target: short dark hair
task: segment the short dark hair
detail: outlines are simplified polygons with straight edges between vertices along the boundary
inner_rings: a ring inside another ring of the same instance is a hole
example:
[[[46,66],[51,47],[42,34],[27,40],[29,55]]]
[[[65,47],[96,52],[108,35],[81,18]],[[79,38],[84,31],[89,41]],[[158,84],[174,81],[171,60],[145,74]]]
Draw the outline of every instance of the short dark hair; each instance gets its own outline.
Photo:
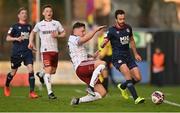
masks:
[[[125,14],[125,11],[123,10],[116,10],[115,13],[115,17],[117,20],[117,16],[120,14],[121,15]]]
[[[80,22],[76,22],[73,26],[73,30],[76,28],[84,27],[85,29],[85,24]]]
[[[47,4],[42,7],[42,10],[43,12],[45,8],[49,8],[53,9],[51,4]]]
[[[20,7],[17,12],[18,15],[22,10],[26,10],[26,11],[28,10],[24,7]]]

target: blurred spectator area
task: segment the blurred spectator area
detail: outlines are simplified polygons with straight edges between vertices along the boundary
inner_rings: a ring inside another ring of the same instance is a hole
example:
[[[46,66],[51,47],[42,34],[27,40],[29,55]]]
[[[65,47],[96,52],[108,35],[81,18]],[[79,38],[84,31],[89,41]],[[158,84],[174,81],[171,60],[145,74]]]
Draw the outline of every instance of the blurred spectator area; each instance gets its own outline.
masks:
[[[54,19],[59,20],[65,28],[67,32],[67,37],[71,32],[71,27],[73,22],[79,20],[83,21],[87,21],[87,7],[89,7],[88,1],[92,2],[91,7],[92,12],[93,16],[93,24],[101,24],[112,25],[114,21],[114,11],[120,8],[126,11],[126,17],[127,22],[134,28],[159,29],[157,30],[168,30],[179,31],[180,29],[179,19],[180,11],[180,7],[179,2],[175,2],[175,0],[40,0],[40,8],[45,4],[52,4],[54,11]],[[0,27],[1,25],[0,34],[0,60],[8,60],[10,55],[11,43],[6,42],[5,38],[8,30],[11,25],[17,22],[17,11],[19,7],[27,7],[29,10],[29,20],[32,25],[36,24],[32,20],[32,12],[33,14],[32,5],[33,0],[0,0]],[[67,45],[67,38],[59,39],[60,57],[61,60],[69,60]],[[139,48],[142,53],[146,53],[143,49]],[[40,18],[42,19],[42,15]]]

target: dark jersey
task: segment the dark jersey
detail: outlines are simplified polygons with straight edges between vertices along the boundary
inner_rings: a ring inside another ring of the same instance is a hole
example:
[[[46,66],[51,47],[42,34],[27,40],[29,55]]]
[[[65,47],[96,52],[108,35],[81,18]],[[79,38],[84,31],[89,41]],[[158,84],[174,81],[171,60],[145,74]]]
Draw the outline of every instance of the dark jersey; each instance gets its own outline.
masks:
[[[122,29],[118,29],[117,27],[113,26],[108,29],[107,37],[110,41],[112,46],[113,52],[113,57],[119,56],[121,54],[130,53],[129,45],[130,39],[132,36],[132,30],[131,26],[130,26],[126,24],[125,25]]]
[[[137,66],[135,62],[130,53],[129,45],[130,39],[131,37],[132,39],[132,30],[131,26],[130,26],[126,24],[125,24],[123,28],[121,29],[116,28],[118,27],[113,26],[108,29],[107,37],[110,41],[112,46],[113,51],[112,58],[112,62],[115,67],[119,70],[119,68],[122,64],[126,64],[129,68],[130,69],[131,69]]]
[[[31,25],[27,24],[22,24],[18,23],[16,24],[15,24],[11,27],[10,28],[8,32],[8,35],[13,36],[11,37],[18,38],[20,36],[21,36],[25,39],[24,40],[20,42],[16,41],[13,41],[12,53],[12,57],[13,55],[22,54],[24,52],[29,52],[27,51],[31,52],[31,51],[29,48],[28,50],[29,36],[32,28]]]

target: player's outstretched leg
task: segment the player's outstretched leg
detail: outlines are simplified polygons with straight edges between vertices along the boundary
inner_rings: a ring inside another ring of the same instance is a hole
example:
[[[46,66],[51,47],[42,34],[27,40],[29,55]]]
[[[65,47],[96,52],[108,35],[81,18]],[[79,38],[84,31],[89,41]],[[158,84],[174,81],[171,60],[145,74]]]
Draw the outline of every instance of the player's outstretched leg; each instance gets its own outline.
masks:
[[[78,105],[79,103],[79,98],[72,98],[71,103],[69,104],[74,105]]]
[[[86,91],[91,95],[93,96],[95,96],[95,92],[94,92],[94,85],[96,84],[97,81],[100,73],[101,73],[101,71],[105,68],[105,64],[102,63],[102,64],[99,64],[93,72],[92,76],[90,81],[90,83]],[[97,60],[96,62],[98,62]],[[101,62],[100,63],[101,63]]]
[[[92,87],[89,85],[86,90],[88,94],[93,95],[91,96],[95,96],[94,87]]]
[[[79,98],[73,98],[71,101],[71,105],[77,105],[81,103],[84,103],[94,101],[102,98],[102,96],[97,92],[95,92],[95,96],[93,96],[89,94],[83,97]]]
[[[122,84],[118,84],[117,86],[118,88],[121,92],[121,94],[124,99],[129,99],[129,96],[127,91],[126,88],[124,88],[123,89]]]
[[[77,105],[81,103],[85,103],[90,102],[97,100],[102,99],[106,94],[107,93],[102,84],[96,84],[95,87],[95,93],[94,91],[95,95],[96,96],[93,96],[89,94],[83,97],[79,98],[73,98],[71,101],[71,105]]]

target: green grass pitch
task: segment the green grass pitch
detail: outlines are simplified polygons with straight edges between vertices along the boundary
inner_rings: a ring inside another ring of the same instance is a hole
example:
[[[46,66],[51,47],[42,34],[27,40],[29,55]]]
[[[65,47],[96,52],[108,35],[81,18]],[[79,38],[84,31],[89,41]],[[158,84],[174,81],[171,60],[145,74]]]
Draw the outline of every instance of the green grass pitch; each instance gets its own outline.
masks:
[[[83,103],[76,106],[71,106],[70,103],[72,97],[80,97],[85,95],[86,94],[84,85],[57,85],[53,87],[53,88],[58,99],[56,100],[48,100],[45,87],[44,87],[42,91],[39,91],[38,88],[36,90],[41,97],[37,99],[29,99],[28,96],[28,88],[26,87],[13,87],[11,91],[11,96],[9,97],[4,97],[3,94],[3,88],[0,88],[0,112],[54,112],[106,112],[176,112],[180,111],[180,87],[178,86],[164,87],[161,88],[157,87],[153,87],[149,85],[137,85],[136,88],[138,92],[139,95],[146,98],[146,100],[145,104],[143,104],[135,105],[133,100],[132,99],[132,98],[128,100],[124,100],[120,95],[120,91],[115,87],[111,86],[110,88],[109,86],[109,92],[107,96],[101,100],[93,102],[87,103]],[[156,90],[161,90],[165,95],[165,100],[172,102],[173,102],[177,105],[172,104],[164,103],[160,105],[156,105],[151,102],[150,98],[151,93]]]

